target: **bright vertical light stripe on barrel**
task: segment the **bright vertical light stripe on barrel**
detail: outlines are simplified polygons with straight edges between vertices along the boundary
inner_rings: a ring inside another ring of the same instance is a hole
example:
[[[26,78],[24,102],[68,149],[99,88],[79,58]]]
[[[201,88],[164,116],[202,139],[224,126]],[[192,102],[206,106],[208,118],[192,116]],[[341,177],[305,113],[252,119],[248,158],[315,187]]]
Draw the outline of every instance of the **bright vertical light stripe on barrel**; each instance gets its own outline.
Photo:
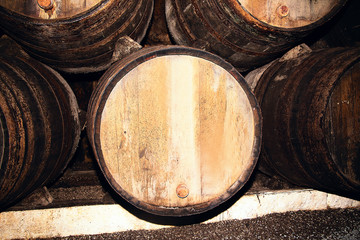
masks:
[[[198,61],[192,57],[184,57],[172,56],[167,58],[169,59],[169,85],[170,90],[169,99],[169,117],[170,127],[169,131],[170,139],[169,163],[170,171],[175,168],[178,182],[173,182],[169,189],[169,196],[176,194],[175,188],[181,184],[185,184],[189,189],[189,194],[188,198],[192,198],[192,193],[196,193],[197,197],[201,187],[200,176],[200,162],[198,144],[197,145],[198,115],[199,110],[198,103],[199,80],[198,71]]]

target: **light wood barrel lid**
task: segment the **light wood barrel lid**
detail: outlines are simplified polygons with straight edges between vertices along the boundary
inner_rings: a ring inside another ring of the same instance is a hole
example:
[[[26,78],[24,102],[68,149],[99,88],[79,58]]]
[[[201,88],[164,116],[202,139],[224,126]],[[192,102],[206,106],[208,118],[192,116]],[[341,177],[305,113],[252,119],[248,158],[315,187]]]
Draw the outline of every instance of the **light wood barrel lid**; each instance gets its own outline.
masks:
[[[346,1],[342,0],[319,0],[315,1],[311,0],[233,0],[239,2],[245,11],[249,12],[253,17],[264,23],[281,28],[294,28],[307,26],[320,20],[334,10],[338,8],[338,4]]]
[[[110,0],[10,0],[0,0],[0,6],[4,7],[10,10],[23,15],[34,18],[47,19],[70,18],[83,13],[94,7],[102,2],[107,2]]]
[[[188,215],[205,211],[221,203],[237,192],[247,181],[257,161],[260,139],[260,113],[255,99],[240,74],[229,65],[218,57],[203,51],[182,47],[156,47],[143,50],[112,67],[100,82],[98,91],[94,93],[89,112],[88,120],[90,124],[88,132],[101,168],[114,189],[133,204],[147,211],[162,215]]]

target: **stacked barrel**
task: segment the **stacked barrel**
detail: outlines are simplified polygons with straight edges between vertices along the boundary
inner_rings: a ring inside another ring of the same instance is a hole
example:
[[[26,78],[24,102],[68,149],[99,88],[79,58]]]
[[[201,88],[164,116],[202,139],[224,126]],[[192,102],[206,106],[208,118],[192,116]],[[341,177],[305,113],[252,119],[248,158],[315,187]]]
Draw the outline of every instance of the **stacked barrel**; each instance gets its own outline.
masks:
[[[65,80],[54,68],[63,72],[91,72],[103,70],[116,60],[117,41],[126,35],[139,42],[143,39],[149,23],[153,9],[153,1],[97,0],[88,1],[76,0],[36,0],[26,1],[20,0],[14,1],[0,0],[0,19],[2,32],[18,43],[11,42],[5,35],[1,40],[1,46],[2,54],[0,62],[1,81],[0,102],[0,208],[3,209],[18,201],[39,187],[51,182],[63,172],[74,154],[79,141],[81,128],[79,117],[80,110],[74,93]]]
[[[297,185],[306,186],[332,192],[356,196],[360,191],[360,168],[359,161],[360,124],[359,120],[360,112],[359,106],[360,96],[360,48],[333,48],[314,51],[298,48],[263,68],[247,75],[246,79],[254,85],[256,96],[262,109],[264,121],[264,128],[260,169],[270,174],[276,174]]]
[[[14,57],[10,64],[4,60],[4,68],[12,69],[1,79],[11,92],[22,91],[40,93],[43,86],[53,74],[66,86],[60,74],[103,72],[88,103],[87,116],[87,135],[101,171],[115,192],[138,208],[157,215],[185,216],[205,212],[223,203],[244,187],[259,161],[259,169],[268,174],[277,174],[296,184],[342,194],[358,194],[360,190],[359,181],[359,104],[360,100],[359,71],[359,49],[355,47],[312,50],[305,45],[292,49],[320,30],[325,31],[330,23],[343,13],[347,1],[247,0],[154,0],[127,1],[123,0],[50,0],[12,1],[0,0],[0,14],[1,30],[20,45],[25,52],[26,57]],[[1,105],[0,139],[2,146],[1,171],[13,172],[0,180],[26,182],[33,177],[34,167],[28,162],[7,164],[5,160],[11,146],[25,162],[28,156],[25,150],[38,151],[43,158],[57,159],[60,155],[65,164],[71,155],[63,149],[53,152],[51,140],[38,141],[30,139],[28,144],[21,136],[32,135],[26,133],[25,120],[15,123],[20,116],[37,119],[42,115],[51,118],[51,114],[60,115],[55,110],[30,111],[33,117],[25,111],[32,108],[34,103],[50,102],[52,98],[40,96],[40,100],[33,100],[29,97],[11,100],[20,106],[15,108],[9,103]],[[141,47],[151,22],[154,5],[162,9],[172,44]],[[3,199],[21,197],[47,181],[42,173],[33,179],[34,187],[2,187]],[[35,132],[48,137],[53,124],[46,120]],[[74,146],[78,143],[77,133],[70,136],[71,141],[61,134],[53,137]],[[43,167],[59,174],[64,168],[54,163],[41,163]],[[17,77],[25,78],[29,88],[20,87]],[[12,146],[10,137],[18,136],[17,145]],[[65,106],[64,112],[75,113],[75,108]],[[62,127],[67,128],[71,121],[63,120]],[[61,104],[66,101],[62,99],[54,102]],[[17,189],[13,195],[8,188]],[[4,95],[3,100],[12,99]]]
[[[49,67],[31,58],[26,54],[16,50],[19,46],[9,42],[4,36],[1,40],[2,54],[0,58],[0,146],[0,207],[4,208],[26,196],[37,188],[55,179],[64,170],[75,151],[80,137],[80,131],[79,110],[76,98],[66,81],[55,71]],[[16,49],[10,52],[4,48]]]

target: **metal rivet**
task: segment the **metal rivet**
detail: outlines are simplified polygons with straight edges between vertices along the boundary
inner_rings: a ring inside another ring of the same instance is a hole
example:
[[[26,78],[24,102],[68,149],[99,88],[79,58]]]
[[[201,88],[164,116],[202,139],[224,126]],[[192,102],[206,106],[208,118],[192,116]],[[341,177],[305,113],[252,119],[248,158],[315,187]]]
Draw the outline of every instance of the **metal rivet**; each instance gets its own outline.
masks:
[[[288,16],[289,12],[289,8],[285,5],[283,5],[279,7],[277,11],[280,17],[284,17]]]
[[[49,10],[49,9],[53,8],[54,0],[37,0],[37,2],[39,6],[40,7],[45,10]]]
[[[186,198],[189,194],[189,190],[185,184],[181,184],[179,185],[178,185],[176,189],[176,193],[179,198]]]

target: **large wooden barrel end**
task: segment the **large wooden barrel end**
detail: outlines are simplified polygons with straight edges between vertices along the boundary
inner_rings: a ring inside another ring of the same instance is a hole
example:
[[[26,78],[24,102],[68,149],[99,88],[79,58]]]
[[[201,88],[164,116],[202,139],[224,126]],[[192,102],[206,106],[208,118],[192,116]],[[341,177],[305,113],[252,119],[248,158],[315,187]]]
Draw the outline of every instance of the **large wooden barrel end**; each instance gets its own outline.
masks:
[[[260,110],[255,99],[241,75],[230,65],[217,56],[197,49],[172,46],[161,46],[144,49],[117,63],[108,70],[101,80],[98,88],[94,93],[88,110],[88,134],[100,166],[111,186],[123,197],[134,205],[146,211],[159,215],[185,216],[203,212],[218,205],[233,195],[246,183],[256,164],[260,146],[261,128]]]

